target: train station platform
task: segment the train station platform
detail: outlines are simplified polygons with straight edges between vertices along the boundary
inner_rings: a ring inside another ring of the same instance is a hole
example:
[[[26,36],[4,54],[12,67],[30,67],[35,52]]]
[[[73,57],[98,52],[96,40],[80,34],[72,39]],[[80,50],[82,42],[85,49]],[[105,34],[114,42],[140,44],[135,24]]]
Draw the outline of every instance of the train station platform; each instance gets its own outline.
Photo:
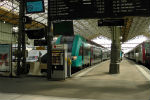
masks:
[[[126,59],[123,59],[120,65],[120,73],[118,74],[110,74],[108,73],[109,69],[109,60],[83,70],[82,71],[77,73],[70,78],[64,81],[49,81],[48,82],[46,78],[38,77],[34,77],[16,78],[12,78],[0,77],[0,100],[150,100],[150,71],[143,66],[142,65],[138,65],[131,61]]]

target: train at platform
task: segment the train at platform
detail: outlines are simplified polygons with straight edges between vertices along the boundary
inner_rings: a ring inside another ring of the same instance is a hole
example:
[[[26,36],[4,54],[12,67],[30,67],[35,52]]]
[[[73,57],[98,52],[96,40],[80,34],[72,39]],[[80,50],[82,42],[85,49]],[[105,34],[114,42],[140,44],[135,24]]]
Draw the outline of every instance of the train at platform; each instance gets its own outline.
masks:
[[[72,69],[82,69],[82,68],[90,66],[103,61],[109,59],[110,59],[110,50],[109,50],[98,44],[92,41],[86,39],[79,35],[76,35],[72,36],[59,36],[57,40],[56,39],[56,44],[68,44],[68,56],[70,56],[72,60],[72,64],[71,65]]]
[[[150,69],[150,41],[146,41],[142,43],[137,46],[132,50],[129,52],[125,54],[125,57],[135,61],[135,62],[140,63],[144,65],[149,69]]]

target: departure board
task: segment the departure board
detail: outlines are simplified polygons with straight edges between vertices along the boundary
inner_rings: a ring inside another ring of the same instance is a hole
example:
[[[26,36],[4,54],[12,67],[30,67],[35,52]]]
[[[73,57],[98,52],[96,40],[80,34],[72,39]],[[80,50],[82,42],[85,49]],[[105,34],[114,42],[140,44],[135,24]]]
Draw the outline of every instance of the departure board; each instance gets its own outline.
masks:
[[[150,0],[50,0],[50,16],[51,20],[66,20],[79,19],[96,18],[109,18],[113,17],[118,18],[125,16],[150,16]]]
[[[56,20],[60,19],[58,20],[65,19],[81,19],[85,18],[83,19],[90,18],[98,18],[98,16],[103,16],[105,11],[104,12],[105,8],[104,0],[50,0],[50,12],[51,20],[55,20],[56,18]]]
[[[116,16],[114,17],[121,16],[150,16],[150,4],[149,0],[112,0],[112,4],[109,5],[112,5],[112,12],[110,16]]]

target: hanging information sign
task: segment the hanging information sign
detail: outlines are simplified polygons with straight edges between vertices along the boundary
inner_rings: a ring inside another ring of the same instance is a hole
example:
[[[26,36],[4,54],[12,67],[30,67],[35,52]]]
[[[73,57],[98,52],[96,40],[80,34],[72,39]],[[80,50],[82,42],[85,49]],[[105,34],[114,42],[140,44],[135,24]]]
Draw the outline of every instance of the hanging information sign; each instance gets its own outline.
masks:
[[[50,16],[51,20],[68,20],[79,19],[96,18],[111,18],[113,17],[118,18],[126,16],[150,16],[150,1],[148,0],[50,0]]]

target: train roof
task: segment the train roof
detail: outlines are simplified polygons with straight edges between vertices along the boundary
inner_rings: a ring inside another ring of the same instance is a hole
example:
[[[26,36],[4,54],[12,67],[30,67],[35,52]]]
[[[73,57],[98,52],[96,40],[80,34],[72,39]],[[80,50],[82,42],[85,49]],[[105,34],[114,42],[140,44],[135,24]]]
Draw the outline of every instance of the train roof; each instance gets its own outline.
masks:
[[[138,45],[128,52],[126,53],[130,53],[131,52],[138,47],[144,43],[148,43],[149,42],[150,44],[150,40],[146,40],[146,41],[141,42],[143,43],[138,44]]]
[[[86,40],[87,42],[98,47],[105,48],[105,47],[101,45],[90,40]]]

